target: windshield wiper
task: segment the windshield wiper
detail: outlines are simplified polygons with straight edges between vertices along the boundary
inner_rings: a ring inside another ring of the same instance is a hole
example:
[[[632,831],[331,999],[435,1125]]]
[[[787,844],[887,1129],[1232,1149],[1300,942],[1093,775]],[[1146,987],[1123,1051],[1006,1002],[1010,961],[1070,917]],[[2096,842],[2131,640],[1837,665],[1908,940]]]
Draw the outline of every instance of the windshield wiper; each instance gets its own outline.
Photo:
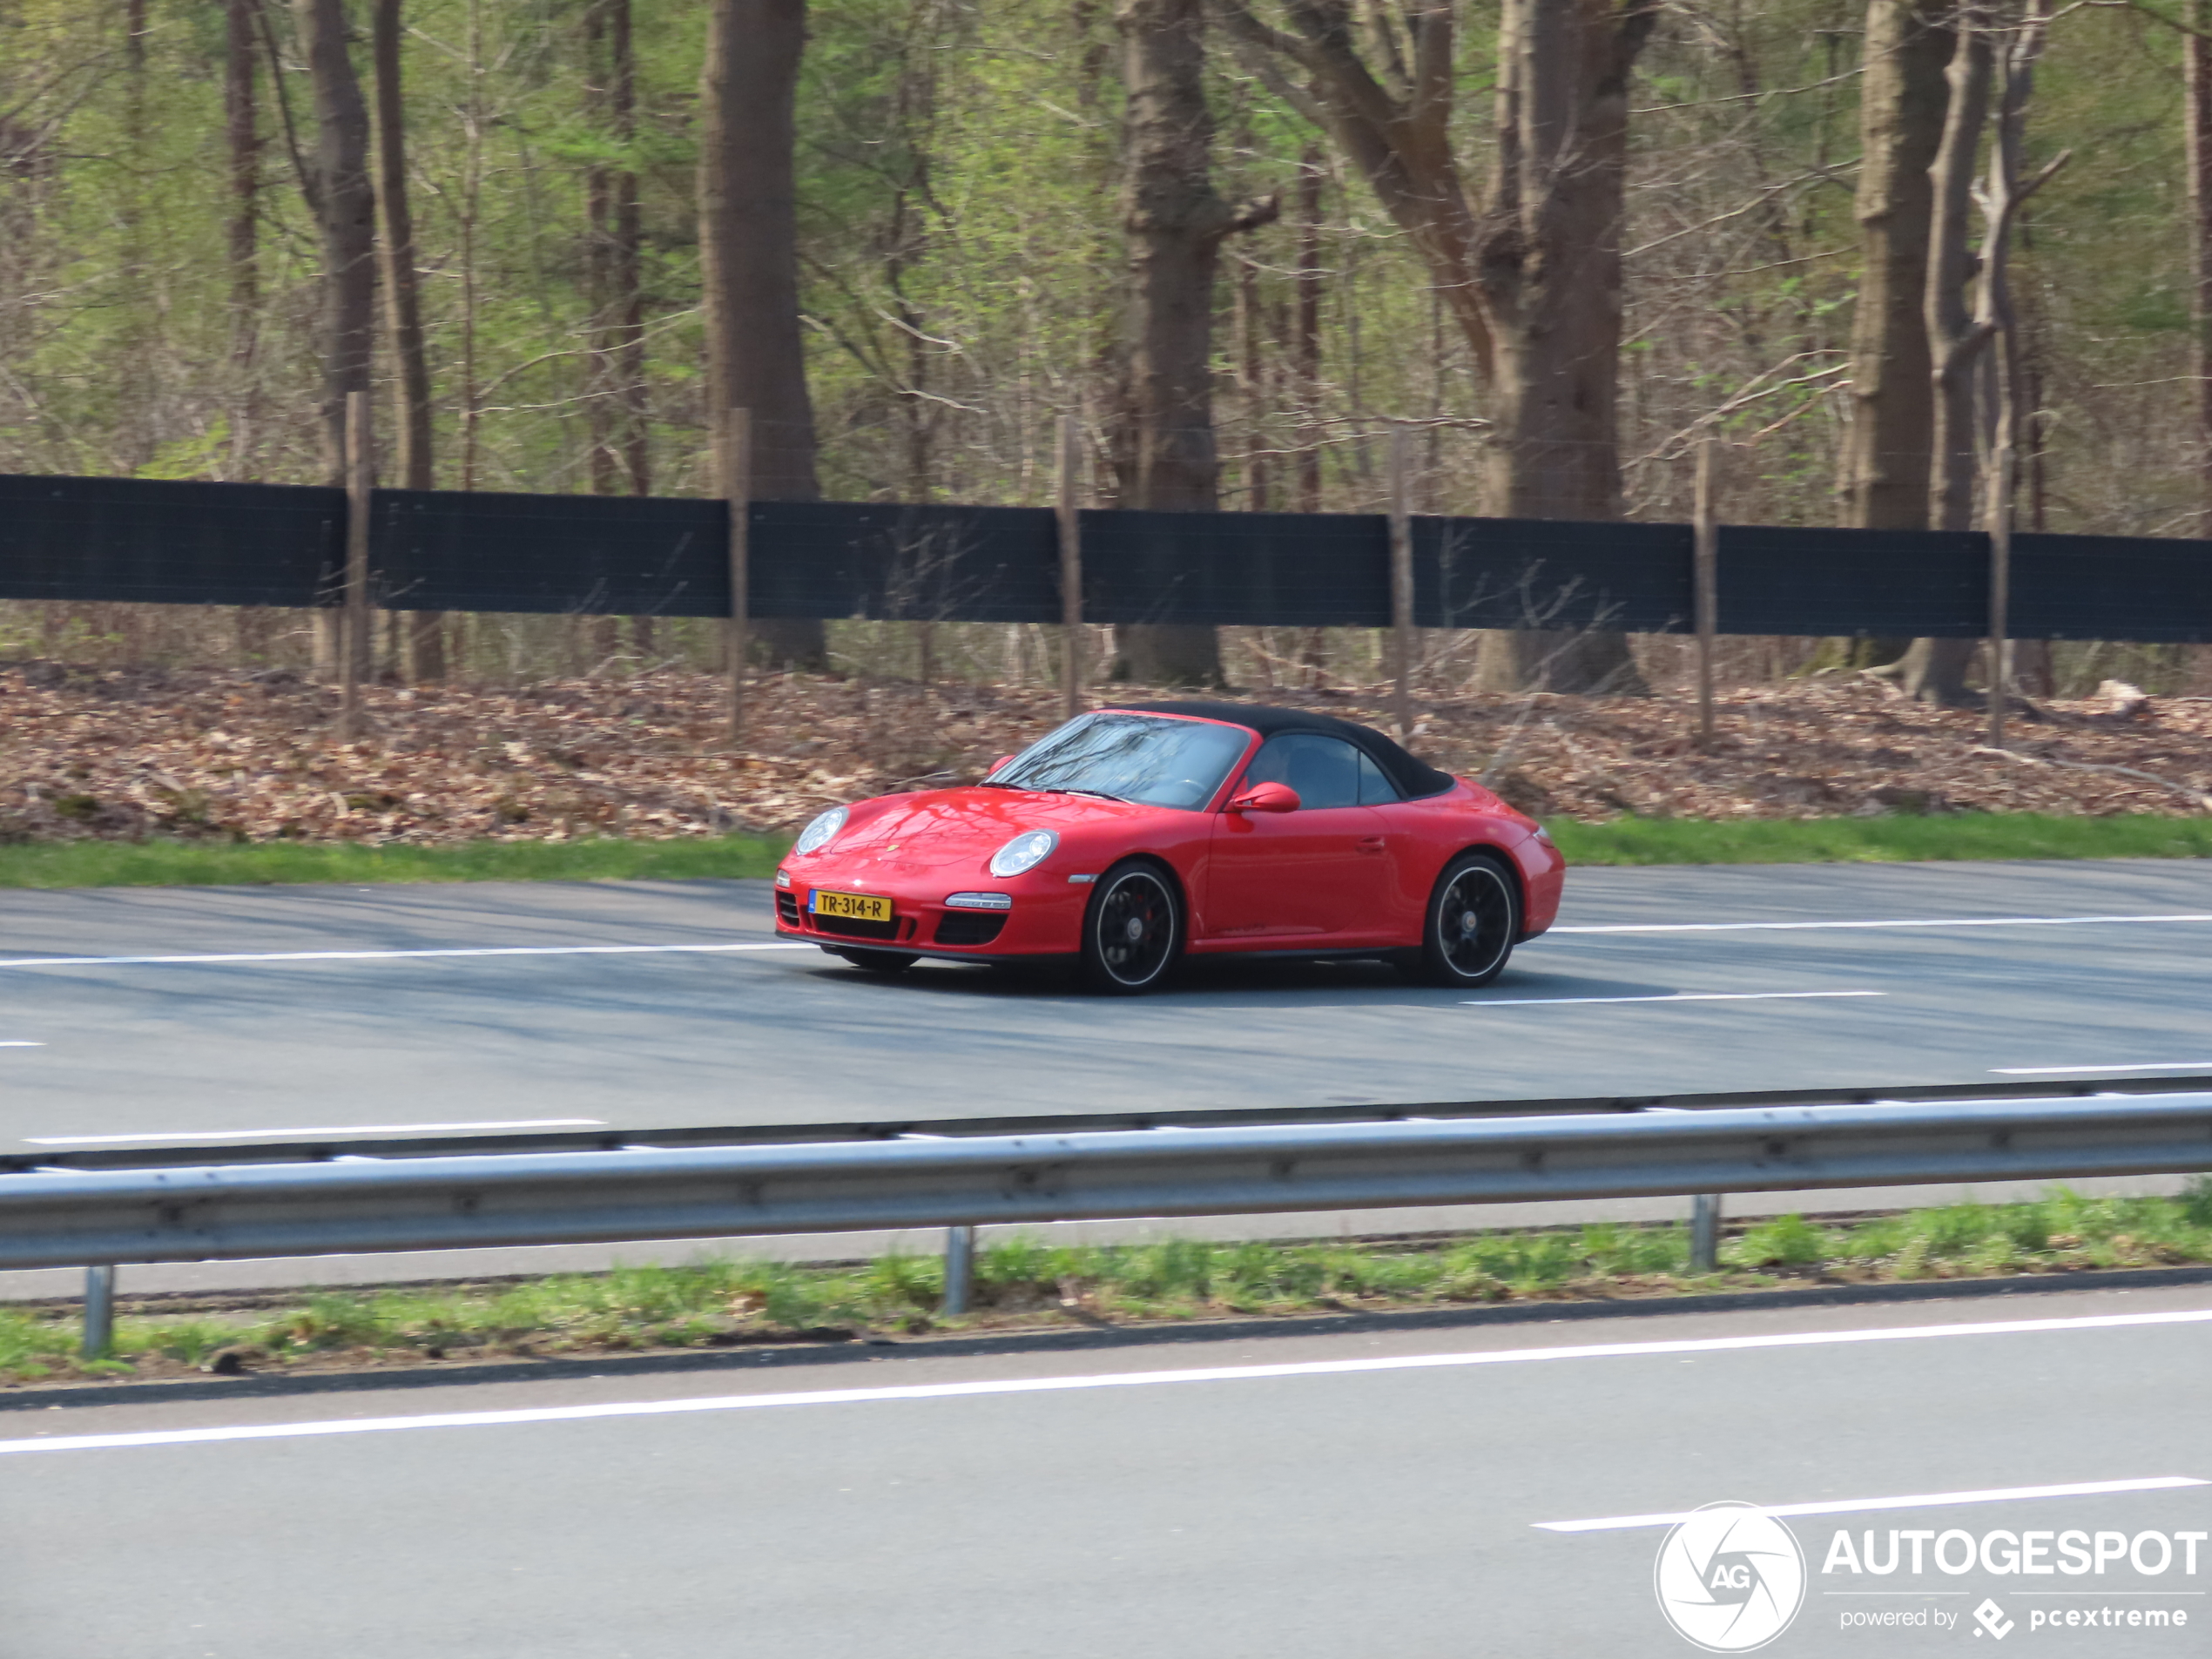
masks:
[[[1082,795],[1103,799],[1123,804],[1134,804],[1130,798],[1101,790],[1076,786],[1024,784],[1005,780],[985,779],[974,786],[1022,790],[1030,792],[1049,792]]]

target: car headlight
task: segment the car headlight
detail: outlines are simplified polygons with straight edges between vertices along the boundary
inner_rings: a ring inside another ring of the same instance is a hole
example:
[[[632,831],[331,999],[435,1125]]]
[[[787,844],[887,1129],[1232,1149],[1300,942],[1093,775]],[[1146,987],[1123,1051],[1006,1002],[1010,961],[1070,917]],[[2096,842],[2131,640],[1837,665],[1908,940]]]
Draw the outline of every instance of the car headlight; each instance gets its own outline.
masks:
[[[820,813],[804,828],[795,842],[792,850],[797,854],[811,853],[826,846],[845,826],[849,813],[846,807],[840,806]]]
[[[1002,878],[1018,875],[1034,868],[1053,852],[1059,839],[1056,833],[1047,831],[1030,831],[1019,835],[1001,847],[994,854],[988,867],[992,875]]]

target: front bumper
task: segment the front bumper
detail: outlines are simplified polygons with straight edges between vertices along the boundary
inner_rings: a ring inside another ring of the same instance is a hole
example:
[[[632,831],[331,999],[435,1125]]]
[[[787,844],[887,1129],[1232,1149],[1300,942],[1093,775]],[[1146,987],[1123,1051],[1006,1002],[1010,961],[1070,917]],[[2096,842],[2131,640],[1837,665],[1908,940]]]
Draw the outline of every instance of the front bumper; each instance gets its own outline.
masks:
[[[834,868],[785,872],[792,885],[776,888],[777,933],[781,937],[816,943],[826,949],[869,948],[955,959],[989,961],[1069,955],[1078,948],[1082,917],[1091,887],[1038,872],[988,884],[990,890],[1008,893],[1012,907],[1001,912],[951,907],[944,901],[954,891],[973,891],[978,886],[912,877],[887,880],[875,872],[843,878]],[[809,907],[815,888],[889,898],[894,914],[889,923],[818,915]]]

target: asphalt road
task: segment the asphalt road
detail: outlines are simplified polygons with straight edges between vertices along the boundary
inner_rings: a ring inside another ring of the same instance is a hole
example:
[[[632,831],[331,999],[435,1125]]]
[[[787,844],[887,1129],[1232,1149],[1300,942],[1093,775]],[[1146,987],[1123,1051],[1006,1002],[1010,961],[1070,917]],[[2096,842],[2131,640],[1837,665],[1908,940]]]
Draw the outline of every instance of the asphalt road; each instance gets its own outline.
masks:
[[[1801,1508],[1788,1522],[1805,1558],[1803,1610],[1766,1651],[1779,1656],[2063,1649],[2114,1656],[2202,1654],[2212,1616],[2212,1426],[2201,1404],[2212,1346],[2212,1294],[2198,1290],[1199,1343],[978,1359],[873,1351],[824,1364],[664,1376],[39,1409],[19,1399],[0,1409],[0,1654],[10,1659],[257,1659],[305,1653],[539,1659],[762,1655],[1315,1659],[1687,1654],[1653,1594],[1666,1518],[1722,1500]],[[2118,1540],[2094,1574],[2002,1572],[2024,1537],[2049,1565],[2071,1530]],[[1921,1532],[1931,1555],[1884,1576],[1848,1571],[1832,1553],[1838,1531],[1885,1554],[1890,1532]],[[2128,1628],[2129,1611],[2188,1617],[2184,1628]],[[1762,1585],[1787,1588],[1786,1563],[1750,1557]],[[1844,1629],[1866,1614],[1949,1623]],[[2039,1629],[2071,1610],[2099,1629]]]
[[[0,1144],[352,1127],[582,1119],[631,1126],[1087,1109],[1956,1082],[2001,1083],[2016,1069],[2212,1068],[2212,863],[2113,863],[1603,869],[1572,873],[1560,930],[1523,948],[1501,981],[1477,995],[1410,987],[1379,967],[1204,964],[1163,995],[1096,1000],[1060,981],[927,963],[898,981],[875,981],[813,949],[773,942],[765,882],[10,893],[0,896]],[[253,961],[111,961],[215,954]]]

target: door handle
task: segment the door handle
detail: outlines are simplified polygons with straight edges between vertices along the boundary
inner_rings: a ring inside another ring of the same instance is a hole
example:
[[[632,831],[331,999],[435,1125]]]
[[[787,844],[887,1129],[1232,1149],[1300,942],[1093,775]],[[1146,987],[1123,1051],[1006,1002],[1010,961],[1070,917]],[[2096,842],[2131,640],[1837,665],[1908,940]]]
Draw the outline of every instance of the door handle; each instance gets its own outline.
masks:
[[[1372,836],[1361,839],[1356,843],[1357,850],[1362,853],[1379,854],[1386,851],[1386,838],[1379,836]]]

